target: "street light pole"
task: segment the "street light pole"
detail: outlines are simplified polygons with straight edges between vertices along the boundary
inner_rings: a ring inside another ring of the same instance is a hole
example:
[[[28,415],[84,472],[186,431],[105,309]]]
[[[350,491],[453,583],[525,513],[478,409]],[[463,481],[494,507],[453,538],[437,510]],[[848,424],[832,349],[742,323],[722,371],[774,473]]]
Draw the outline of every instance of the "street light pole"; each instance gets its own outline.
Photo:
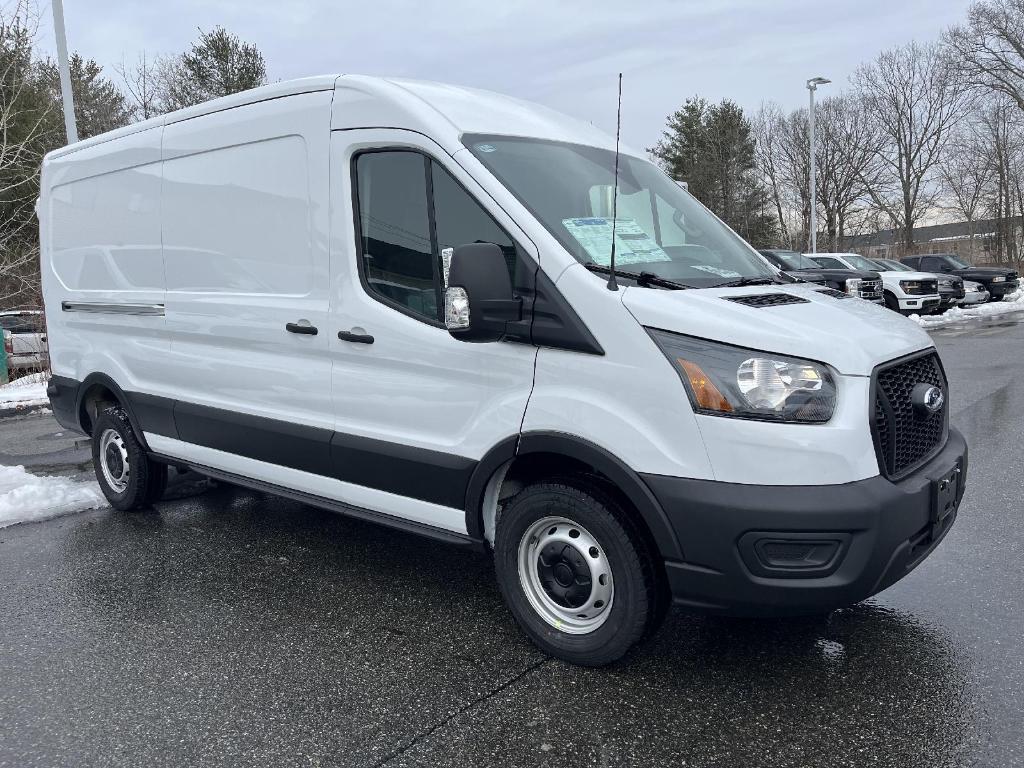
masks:
[[[52,0],[53,21],[55,30],[59,73],[63,103],[64,119],[68,144],[76,143],[78,139],[67,47],[62,0]]]
[[[810,155],[810,222],[811,252],[816,254],[816,231],[817,227],[816,214],[816,170],[815,147],[815,93],[817,86],[827,84],[832,81],[822,77],[815,77],[807,81],[807,87],[809,91],[809,133]]]

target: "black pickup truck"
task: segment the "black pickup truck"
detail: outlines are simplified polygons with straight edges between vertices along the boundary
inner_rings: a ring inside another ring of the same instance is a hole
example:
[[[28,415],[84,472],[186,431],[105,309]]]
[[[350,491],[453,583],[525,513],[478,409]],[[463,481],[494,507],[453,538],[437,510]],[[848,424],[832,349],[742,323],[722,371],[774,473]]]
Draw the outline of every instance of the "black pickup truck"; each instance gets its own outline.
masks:
[[[884,304],[882,280],[878,273],[846,269],[823,268],[807,256],[795,251],[778,249],[768,249],[759,251],[768,261],[788,276],[792,278],[825,285],[830,288],[879,304]]]
[[[1007,294],[1014,292],[1018,287],[1018,273],[1012,269],[992,267],[976,267],[966,263],[953,254],[933,254],[929,255],[904,257],[901,262],[921,271],[939,274],[952,274],[967,280],[983,284],[988,291],[993,301],[999,301]]]

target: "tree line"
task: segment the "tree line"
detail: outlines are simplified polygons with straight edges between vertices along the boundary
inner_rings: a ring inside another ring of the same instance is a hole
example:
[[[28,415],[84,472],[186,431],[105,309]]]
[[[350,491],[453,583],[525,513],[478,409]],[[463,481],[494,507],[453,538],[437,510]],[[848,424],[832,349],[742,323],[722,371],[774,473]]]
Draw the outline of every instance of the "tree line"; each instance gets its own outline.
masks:
[[[979,0],[969,8],[965,22],[948,29],[938,40],[897,46],[858,66],[846,87],[815,103],[815,149],[818,240],[820,250],[847,250],[856,235],[892,228],[898,252],[913,252],[916,228],[926,221],[966,221],[971,237],[985,235],[991,242],[991,259],[1020,265],[1024,244],[1024,0]],[[691,192],[755,246],[808,250],[810,238],[810,153],[808,108],[787,111],[769,101],[750,116],[728,98],[715,105],[695,96],[669,117],[665,132],[650,154],[671,176],[687,181]],[[975,232],[975,223],[984,219],[994,231]]]
[[[35,0],[18,0],[0,8],[0,308],[40,305],[39,288],[38,229],[34,206],[38,194],[41,160],[47,152],[66,144],[59,76],[56,62],[42,53],[39,43],[40,12]],[[266,63],[258,48],[219,26],[209,31],[199,30],[196,39],[181,53],[150,56],[142,52],[132,64],[123,63],[109,74],[94,60],[72,51],[69,61],[78,133],[83,139],[164,113],[267,83]]]

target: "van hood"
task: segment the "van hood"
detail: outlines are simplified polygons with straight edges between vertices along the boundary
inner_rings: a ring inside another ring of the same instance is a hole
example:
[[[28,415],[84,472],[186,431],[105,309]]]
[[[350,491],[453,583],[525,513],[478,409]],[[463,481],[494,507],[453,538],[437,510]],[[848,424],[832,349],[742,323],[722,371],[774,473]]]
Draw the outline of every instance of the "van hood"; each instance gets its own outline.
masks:
[[[630,286],[623,291],[622,303],[641,325],[763,351],[804,358],[829,364],[842,374],[868,376],[878,364],[933,346],[930,337],[915,323],[881,306],[856,298],[830,296],[819,287],[794,285],[784,286],[752,286],[740,288],[715,288],[672,291]],[[786,294],[806,300],[799,303],[760,307],[729,300],[738,297],[765,296],[771,294]]]

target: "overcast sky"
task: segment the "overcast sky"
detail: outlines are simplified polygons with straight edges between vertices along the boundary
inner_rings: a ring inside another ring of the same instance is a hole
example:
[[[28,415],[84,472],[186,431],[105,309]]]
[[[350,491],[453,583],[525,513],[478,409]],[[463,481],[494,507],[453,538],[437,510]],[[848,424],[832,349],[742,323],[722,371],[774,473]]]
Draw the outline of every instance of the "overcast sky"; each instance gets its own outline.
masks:
[[[751,111],[768,98],[790,109],[806,103],[805,79],[819,74],[833,79],[832,92],[841,89],[856,66],[885,48],[908,41],[934,39],[944,27],[963,20],[969,0],[631,0],[506,0],[502,4],[469,0],[359,0],[180,0],[173,2],[126,0],[64,0],[69,46],[109,68],[124,58],[132,61],[143,48],[148,54],[181,52],[196,35],[196,29],[222,25],[261,48],[272,80],[333,72],[400,76],[444,81],[494,90],[541,102],[614,132],[616,73],[624,72],[623,141],[641,150],[658,140],[667,115],[695,93],[715,101],[728,97]],[[43,43],[53,49],[49,0],[38,0],[45,12]]]

